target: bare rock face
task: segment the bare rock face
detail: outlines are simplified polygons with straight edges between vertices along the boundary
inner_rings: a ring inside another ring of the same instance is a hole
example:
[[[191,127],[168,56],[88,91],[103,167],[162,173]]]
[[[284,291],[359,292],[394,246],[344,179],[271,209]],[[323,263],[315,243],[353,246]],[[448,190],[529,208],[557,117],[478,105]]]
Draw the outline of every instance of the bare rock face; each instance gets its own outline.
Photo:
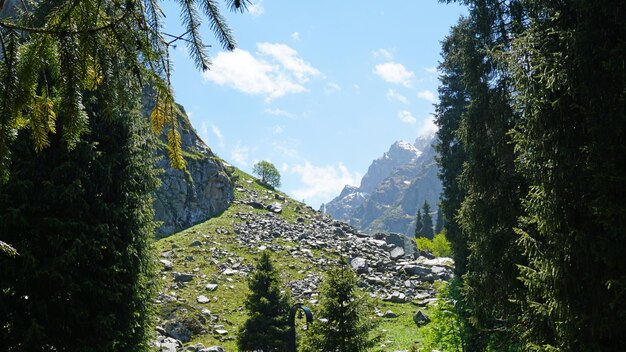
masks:
[[[157,154],[162,157],[156,166],[164,170],[160,177],[163,185],[154,193],[155,220],[162,222],[156,232],[156,238],[162,238],[207,220],[220,214],[228,208],[234,198],[234,184],[229,175],[229,166],[216,157],[211,150],[198,135],[192,126],[182,106],[178,105],[180,112],[177,117],[184,156],[187,163],[187,170],[176,170],[170,167],[170,161],[167,150],[167,128],[161,136]],[[144,115],[149,116],[154,106],[154,102],[151,98],[155,94],[147,87],[142,99]]]

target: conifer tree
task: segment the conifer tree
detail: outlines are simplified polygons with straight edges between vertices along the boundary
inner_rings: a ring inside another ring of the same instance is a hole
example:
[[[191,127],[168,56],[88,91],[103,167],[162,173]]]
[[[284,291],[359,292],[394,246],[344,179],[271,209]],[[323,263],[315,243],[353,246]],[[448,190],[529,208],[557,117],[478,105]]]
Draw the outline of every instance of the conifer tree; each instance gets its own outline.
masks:
[[[438,210],[434,229],[436,235],[442,232],[444,227],[444,225],[443,212],[440,210]]]
[[[303,352],[316,352],[320,351],[331,352],[363,352],[368,351],[378,342],[379,336],[373,332],[379,322],[371,316],[374,312],[365,295],[356,288],[357,277],[343,262],[340,268],[334,268],[327,273],[320,289],[320,300],[319,307],[316,313],[316,321],[310,327],[304,345]]]
[[[286,351],[288,347],[289,319],[290,300],[288,295],[281,293],[281,286],[278,274],[271,261],[269,251],[262,251],[257,265],[248,282],[250,291],[245,302],[245,307],[248,312],[248,318],[240,329],[237,339],[237,344],[240,351],[262,351],[266,352],[277,351]]]
[[[414,237],[417,238],[421,236],[421,232],[423,227],[423,219],[421,211],[419,208],[416,217],[416,225],[415,230]]]
[[[430,206],[427,201],[425,201],[422,208],[422,228],[420,232],[420,236],[430,239],[434,238],[433,225],[432,216],[429,211],[431,211]]]
[[[133,96],[139,95],[139,86],[122,76],[107,77],[109,84],[118,84],[125,87],[127,99],[120,99],[115,111],[108,115],[104,107],[108,98],[102,91],[87,92],[85,110],[90,116],[90,129],[69,151],[60,134],[51,135],[50,146],[38,152],[32,147],[33,134],[23,129],[10,147],[14,152],[6,183],[0,185],[0,232],[5,240],[19,248],[19,256],[11,258],[0,257],[0,340],[7,351],[130,351],[149,351],[148,343],[154,333],[153,298],[156,293],[151,246],[154,228],[151,194],[157,184],[153,155],[154,147],[145,118],[141,116]],[[110,65],[124,65],[123,61],[111,58]]]

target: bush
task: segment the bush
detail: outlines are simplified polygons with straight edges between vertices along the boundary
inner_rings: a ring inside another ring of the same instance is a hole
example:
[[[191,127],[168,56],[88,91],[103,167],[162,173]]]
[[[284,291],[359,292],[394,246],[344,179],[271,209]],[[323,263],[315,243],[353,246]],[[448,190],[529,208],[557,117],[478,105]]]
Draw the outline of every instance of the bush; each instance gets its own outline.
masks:
[[[419,237],[415,239],[417,247],[419,251],[426,251],[430,252],[437,257],[452,257],[453,253],[451,241],[448,241],[444,233],[439,233],[431,240],[425,237]]]

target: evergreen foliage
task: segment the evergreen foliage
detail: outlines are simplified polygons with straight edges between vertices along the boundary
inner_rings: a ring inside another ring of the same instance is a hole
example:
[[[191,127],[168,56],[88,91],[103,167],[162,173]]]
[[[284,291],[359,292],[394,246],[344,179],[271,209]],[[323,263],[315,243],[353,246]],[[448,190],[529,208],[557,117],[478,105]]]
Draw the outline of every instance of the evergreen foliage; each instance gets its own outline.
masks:
[[[442,232],[444,227],[444,223],[443,212],[440,210],[438,210],[434,228],[434,233],[437,234],[441,233]]]
[[[261,183],[277,188],[280,187],[281,182],[280,181],[280,174],[276,168],[272,163],[265,161],[261,161],[254,164],[253,169],[253,173],[257,175],[261,178]]]
[[[414,236],[416,239],[422,236],[421,235],[421,234],[423,226],[423,219],[421,211],[419,208],[416,217],[416,224]]]
[[[316,322],[310,325],[309,331],[304,342],[303,351],[308,352],[316,352],[320,351],[331,352],[361,352],[368,351],[375,346],[380,337],[373,332],[379,322],[373,318],[373,308],[364,294],[357,289],[356,284],[357,280],[356,275],[343,263],[341,267],[329,270],[320,289],[320,301],[318,310],[315,312]]]
[[[13,244],[20,253],[16,258],[0,257],[0,336],[3,348],[11,351],[149,351],[148,343],[154,333],[153,301],[156,290],[151,246],[154,228],[151,192],[156,188],[158,181],[153,159],[154,145],[149,136],[149,130],[134,101],[139,92],[138,85],[126,81],[123,76],[107,78],[109,84],[124,85],[128,99],[119,99],[113,115],[106,115],[105,108],[109,98],[101,91],[85,93],[85,111],[90,117],[90,127],[69,151],[60,133],[52,135],[47,148],[37,152],[32,146],[34,135],[31,130],[22,130],[11,146],[15,157],[11,160],[7,181],[0,186],[0,231],[3,240]],[[111,58],[110,65],[124,65],[121,61]]]
[[[262,251],[257,265],[248,282],[250,292],[246,299],[245,304],[249,317],[241,328],[237,338],[238,347],[240,351],[284,351],[288,349],[289,318],[290,300],[288,295],[281,293],[281,286],[278,274],[271,261],[269,251]]]
[[[507,1],[461,1],[469,6],[468,18],[462,19],[443,43],[442,84],[437,112],[439,160],[444,191],[442,202],[447,231],[454,246],[457,269],[464,281],[462,317],[474,331],[468,341],[471,349],[561,351],[580,350],[591,351],[624,350],[626,341],[622,328],[626,310],[623,297],[626,243],[622,237],[626,215],[624,182],[626,75],[624,63],[626,43],[614,39],[626,36],[623,16],[626,6],[622,1],[595,2],[586,0],[569,2],[511,0]]]
[[[420,232],[420,236],[425,237],[429,239],[432,239],[434,235],[433,223],[432,219],[431,210],[430,206],[427,201],[425,201],[421,210],[422,214],[422,220],[421,218],[422,227]]]

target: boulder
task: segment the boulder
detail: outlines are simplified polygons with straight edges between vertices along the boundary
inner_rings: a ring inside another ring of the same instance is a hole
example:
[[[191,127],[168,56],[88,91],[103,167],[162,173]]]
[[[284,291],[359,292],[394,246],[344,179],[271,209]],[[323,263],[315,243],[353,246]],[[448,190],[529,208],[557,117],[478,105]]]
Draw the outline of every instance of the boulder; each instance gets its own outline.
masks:
[[[199,295],[201,296],[197,296],[197,302],[202,304],[206,303],[209,303],[210,301],[211,300],[207,297],[203,295]]]
[[[397,314],[390,310],[387,310],[386,312],[382,314],[382,317],[385,318],[397,318],[398,316]]]
[[[358,274],[367,274],[369,271],[368,264],[366,259],[361,257],[357,257],[353,259],[352,259],[350,263],[351,266],[354,271]]]
[[[282,211],[282,206],[280,203],[276,202],[271,204],[270,204],[267,209],[272,212],[277,213],[281,213]]]
[[[404,272],[408,274],[409,275],[413,275],[424,276],[431,273],[430,269],[426,267],[418,265],[410,264],[403,267]]]
[[[204,348],[198,351],[199,352],[224,352],[226,351],[222,348],[218,346],[213,346],[205,348]]]
[[[219,287],[217,286],[219,285],[210,283],[205,286],[206,291],[207,290],[210,291],[214,291]]]
[[[173,273],[174,281],[177,282],[189,282],[193,280],[194,276],[193,274],[185,273],[175,272]]]
[[[419,310],[413,315],[413,319],[417,326],[420,327],[429,323],[430,322],[430,318],[424,313],[420,310]]]
[[[390,256],[392,260],[396,260],[399,259],[405,255],[405,252],[403,247],[397,246],[393,248],[390,253]]]
[[[170,321],[165,324],[164,328],[168,336],[177,340],[179,340],[184,343],[191,341],[192,334],[191,330],[188,329],[182,322],[178,321]]]

